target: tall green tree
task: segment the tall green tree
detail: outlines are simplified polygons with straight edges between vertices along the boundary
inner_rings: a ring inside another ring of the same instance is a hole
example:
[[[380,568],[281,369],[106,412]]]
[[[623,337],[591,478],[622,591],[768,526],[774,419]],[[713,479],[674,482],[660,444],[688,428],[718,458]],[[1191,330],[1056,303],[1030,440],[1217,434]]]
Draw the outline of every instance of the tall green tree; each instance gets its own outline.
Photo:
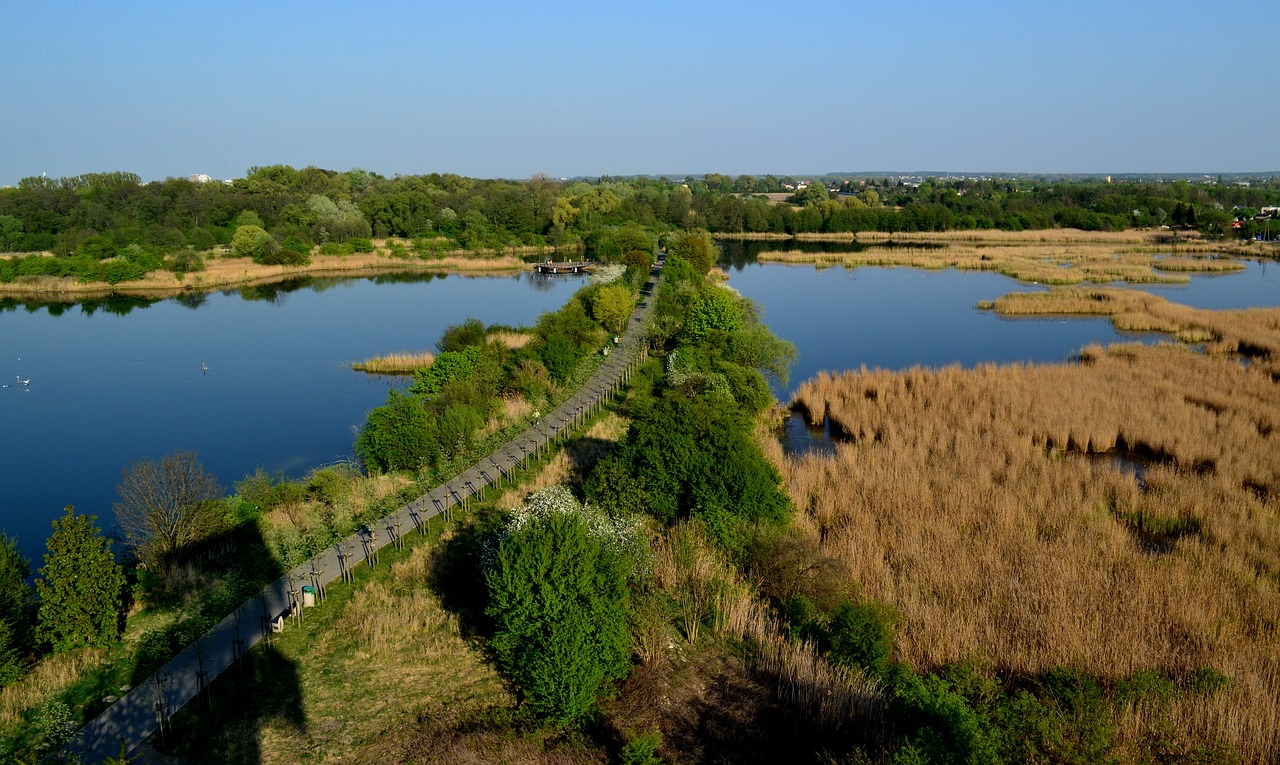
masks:
[[[47,543],[48,551],[44,556],[45,565],[39,571],[36,590],[40,603],[36,628],[36,639],[50,643],[56,653],[83,647],[103,647],[117,641],[125,581],[123,573],[112,552],[110,543],[96,526],[96,516],[76,515],[73,506],[66,506],[64,516],[53,521],[54,531]]]
[[[631,291],[622,284],[608,284],[598,290],[592,300],[592,313],[595,319],[609,331],[616,334],[622,332],[634,308],[634,303]]]
[[[590,711],[603,682],[625,676],[630,652],[627,579],[633,565],[626,554],[593,535],[581,514],[552,513],[523,524],[501,542],[495,567],[486,575],[490,599],[487,613],[496,620],[496,632],[491,642],[503,671],[520,685],[530,709],[542,719],[557,724],[568,724]]]
[[[0,214],[0,252],[16,251],[21,244],[24,237],[23,232],[23,222],[16,217]]]
[[[22,677],[26,669],[20,648],[25,642],[24,638],[26,623],[25,608],[31,597],[31,588],[27,581],[30,571],[30,563],[19,551],[16,540],[0,532],[0,687],[4,687]]]
[[[29,560],[21,555],[16,539],[0,532],[0,618],[7,619],[13,625],[19,624],[23,619],[25,608],[31,597],[31,588],[27,581],[31,569]]]
[[[669,247],[669,254],[686,260],[698,275],[703,275],[707,274],[720,256],[709,233],[703,229],[679,233]]]

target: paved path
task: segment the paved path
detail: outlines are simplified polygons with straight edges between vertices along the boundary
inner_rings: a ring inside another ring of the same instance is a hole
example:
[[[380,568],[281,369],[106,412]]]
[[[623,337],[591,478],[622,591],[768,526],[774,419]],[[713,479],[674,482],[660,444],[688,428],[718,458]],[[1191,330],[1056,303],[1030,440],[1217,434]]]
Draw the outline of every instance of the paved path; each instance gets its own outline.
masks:
[[[86,763],[95,763],[119,754],[122,742],[132,752],[152,733],[244,653],[272,634],[272,623],[300,600],[302,586],[309,585],[323,594],[325,585],[343,577],[361,562],[376,562],[377,551],[403,534],[424,528],[438,514],[450,520],[454,507],[466,507],[470,499],[509,475],[511,470],[531,457],[536,459],[558,437],[575,429],[628,383],[635,369],[647,358],[643,327],[652,313],[659,272],[655,269],[625,330],[624,337],[581,390],[527,430],[456,477],[300,565],[265,588],[85,726],[69,746],[82,753]]]

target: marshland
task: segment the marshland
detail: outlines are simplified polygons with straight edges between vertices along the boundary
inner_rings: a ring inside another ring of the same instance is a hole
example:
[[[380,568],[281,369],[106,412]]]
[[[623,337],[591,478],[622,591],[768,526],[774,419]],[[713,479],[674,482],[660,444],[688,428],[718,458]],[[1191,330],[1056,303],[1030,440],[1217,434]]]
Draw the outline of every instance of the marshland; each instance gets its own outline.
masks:
[[[878,268],[885,264],[1004,271],[1031,281],[1039,272],[1009,263],[1106,260],[1118,237],[1085,256],[1078,233],[1050,246],[1015,247],[988,260],[964,261],[947,248],[906,251],[863,244],[851,253],[762,249],[752,263],[729,259],[729,283],[760,302],[772,326],[806,353],[847,354],[842,365],[861,371],[816,373],[792,392],[796,409],[819,434],[815,443],[790,428],[785,450],[772,436],[763,438],[800,513],[795,526],[830,558],[830,575],[895,611],[895,658],[925,673],[963,665],[1011,690],[1064,666],[1085,670],[1119,695],[1138,676],[1164,678],[1171,692],[1154,700],[1117,702],[1106,714],[1125,759],[1148,748],[1155,730],[1175,731],[1173,745],[1187,751],[1235,751],[1247,762],[1271,761],[1280,750],[1280,461],[1273,433],[1279,417],[1280,291],[1261,265],[1183,252],[1175,263],[1205,281],[1252,269],[1262,292],[1239,288],[1233,299],[1250,307],[1213,310],[1173,302],[1182,299],[1213,304],[1223,299],[1192,284],[1157,295],[1144,291],[1169,249],[1132,254],[1125,269],[1092,272],[1108,286],[1064,286],[1027,292],[1025,283],[993,283],[1000,295],[970,303],[975,315],[988,308],[989,323],[931,330],[952,341],[932,345],[922,323],[915,359],[867,337],[893,322],[911,321],[924,301],[883,299],[877,294],[894,277],[904,283],[959,278]],[[1072,350],[1062,339],[1018,357],[985,358],[967,348],[989,343],[1008,318],[1039,316],[1042,344],[1056,327],[1091,326],[1101,336]],[[798,297],[820,304],[831,302],[826,285],[840,281],[848,298],[872,303],[865,311],[843,307],[822,316],[834,331],[795,326]],[[1214,672],[1232,679],[1216,692],[1172,692]],[[846,266],[796,275],[777,262]],[[1110,328],[1079,322],[1105,316]],[[885,321],[891,305],[907,314]],[[864,330],[842,316],[857,312]]]
[[[1179,200],[1180,230],[1130,229],[1127,215],[1084,210],[1071,183],[1037,212],[1052,226],[1074,215],[1086,229],[1021,230],[1028,211],[987,207],[961,231],[938,231],[974,214],[981,187],[946,204],[886,183],[884,204],[867,195],[788,204],[657,181],[478,183],[429,178],[431,217],[403,218],[382,204],[417,181],[374,179],[358,193],[338,177],[324,200],[277,167],[280,186],[267,195],[230,185],[216,225],[171,219],[178,236],[20,231],[25,254],[0,263],[3,280],[43,286],[49,264],[140,286],[150,277],[185,282],[234,262],[200,246],[235,240],[262,260],[383,257],[426,269],[450,248],[476,253],[564,246],[643,273],[656,247],[670,252],[644,365],[627,393],[571,439],[452,521],[369,567],[183,713],[160,748],[187,754],[217,750],[240,762],[421,760],[446,756],[509,761],[769,761],[797,754],[821,762],[987,761],[1264,762],[1277,755],[1277,477],[1273,451],[1277,284],[1266,244],[1222,238],[1222,208],[1202,207],[1203,232],[1191,231]],[[459,442],[497,440],[573,387],[634,297],[625,289],[555,280],[397,276],[253,286],[162,301],[116,293],[80,303],[8,302],[0,328],[40,340],[20,348],[23,364],[47,361],[62,321],[66,356],[98,384],[95,398],[71,408],[55,366],[15,370],[33,381],[5,403],[34,430],[68,407],[81,421],[27,440],[52,442],[37,463],[63,469],[101,431],[118,476],[121,448],[142,443],[142,459],[170,449],[138,416],[127,431],[87,420],[93,409],[116,399],[195,440],[209,442],[194,411],[228,422],[236,434],[204,457],[237,493],[225,499],[228,530],[165,572],[136,567],[127,630],[105,649],[50,654],[3,692],[3,723],[25,753],[38,746],[58,703],[72,720],[109,704],[99,692],[160,663],[263,572],[242,572],[218,555],[279,570],[399,503],[457,466]],[[509,607],[521,581],[610,587],[581,601],[606,608],[582,624],[613,627],[549,664],[520,641],[521,620],[553,614]],[[539,537],[568,528],[536,521],[549,505],[610,537],[567,539],[592,553],[555,556],[574,565],[601,564],[596,574],[505,579]],[[806,445],[780,444],[771,393],[822,429]],[[699,224],[732,236],[717,273],[712,237]],[[342,239],[305,213],[331,215],[346,213]],[[548,701],[547,686],[582,681],[569,701]],[[1181,193],[1156,187],[1089,189],[1107,195]],[[84,508],[103,515],[113,474]],[[207,193],[167,182],[158,198]],[[94,200],[96,180],[63,196]],[[154,323],[164,328],[143,343],[131,332]],[[137,362],[103,355],[123,341]],[[1193,190],[1228,202],[1234,190]],[[333,432],[332,458],[314,451]]]

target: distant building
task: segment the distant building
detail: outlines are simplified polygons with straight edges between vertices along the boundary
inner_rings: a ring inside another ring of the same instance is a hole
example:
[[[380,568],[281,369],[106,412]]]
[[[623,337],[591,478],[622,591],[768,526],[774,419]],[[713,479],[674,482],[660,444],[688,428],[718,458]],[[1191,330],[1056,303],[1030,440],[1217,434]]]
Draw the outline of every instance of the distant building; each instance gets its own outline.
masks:
[[[189,176],[188,175],[188,180],[193,183],[199,184],[210,183],[213,179],[208,174],[194,174]]]

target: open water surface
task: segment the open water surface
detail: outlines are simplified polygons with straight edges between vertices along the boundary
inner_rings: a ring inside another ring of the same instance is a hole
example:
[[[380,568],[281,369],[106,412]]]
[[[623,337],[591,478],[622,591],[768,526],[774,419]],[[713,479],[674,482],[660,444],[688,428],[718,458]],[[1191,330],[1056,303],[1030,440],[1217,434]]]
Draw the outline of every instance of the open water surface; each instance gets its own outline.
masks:
[[[351,456],[355,433],[369,410],[382,404],[394,380],[350,371],[348,363],[386,352],[429,349],[447,326],[475,316],[488,324],[531,324],[542,312],[558,309],[582,283],[582,277],[519,275],[495,277],[423,276],[317,280],[150,303],[122,298],[51,307],[0,302],[0,385],[0,445],[0,529],[16,537],[37,567],[53,519],[70,503],[109,529],[121,470],[135,460],[159,458],[177,449],[192,449],[227,488],[257,467],[292,476]],[[1006,319],[974,307],[1008,292],[1038,288],[997,274],[900,268],[825,268],[756,263],[755,254],[764,246],[791,249],[796,243],[724,243],[730,285],[762,306],[764,320],[776,334],[795,343],[800,354],[787,386],[773,382],[774,394],[784,401],[798,384],[821,370],[1061,361],[1088,344],[1164,338],[1118,334],[1106,319]],[[1209,309],[1280,305],[1280,263],[1250,263],[1243,273],[1194,277],[1188,287],[1142,287],[1178,302]],[[794,420],[785,440],[794,451],[830,448],[829,434]]]
[[[761,306],[763,320],[775,334],[796,344],[798,357],[786,386],[771,380],[774,395],[786,402],[799,384],[818,373],[866,367],[899,370],[912,367],[973,366],[985,363],[1064,362],[1090,343],[1169,341],[1167,335],[1118,333],[1107,318],[1006,318],[975,308],[979,301],[992,300],[1008,292],[1046,289],[994,273],[947,270],[930,271],[901,267],[824,267],[757,262],[756,255],[764,249],[796,249],[794,242],[720,242],[724,253],[720,265],[729,273],[729,285]],[[1249,262],[1243,271],[1228,274],[1192,275],[1190,284],[1175,286],[1136,285],[1172,301],[1206,309],[1230,309],[1280,305],[1280,262]],[[807,427],[800,416],[792,416],[781,434],[784,447],[790,453],[831,450],[829,429]]]
[[[296,477],[316,467],[351,458],[355,434],[369,410],[382,404],[395,379],[350,371],[349,363],[389,352],[431,349],[446,327],[474,316],[488,324],[531,325],[541,313],[558,309],[582,284],[583,276],[540,277],[525,273],[507,276],[427,276],[316,280],[149,303],[121,298],[69,306],[0,305],[0,385],[0,443],[0,529],[16,537],[37,568],[52,521],[68,503],[97,516],[104,530],[114,526],[112,508],[122,469],[137,460],[157,459],[177,449],[193,450],[226,489],[258,467]]]

